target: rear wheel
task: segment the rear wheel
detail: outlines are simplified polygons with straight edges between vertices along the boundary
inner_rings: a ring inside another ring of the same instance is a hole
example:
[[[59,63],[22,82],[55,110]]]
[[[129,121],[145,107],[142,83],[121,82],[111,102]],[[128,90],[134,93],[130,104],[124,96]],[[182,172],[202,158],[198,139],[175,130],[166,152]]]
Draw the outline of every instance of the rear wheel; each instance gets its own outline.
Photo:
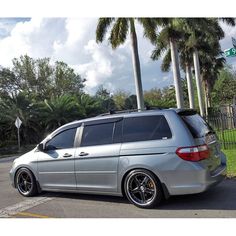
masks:
[[[19,169],[16,175],[16,186],[20,194],[26,197],[28,197],[36,195],[38,193],[37,188],[36,181],[34,176],[30,170],[26,168],[23,168]]]
[[[124,184],[124,188],[126,195],[130,202],[137,206],[141,208],[152,208],[160,203],[162,199],[163,194],[162,193],[161,185],[160,183],[156,178],[150,171],[139,169],[130,172],[126,177]]]

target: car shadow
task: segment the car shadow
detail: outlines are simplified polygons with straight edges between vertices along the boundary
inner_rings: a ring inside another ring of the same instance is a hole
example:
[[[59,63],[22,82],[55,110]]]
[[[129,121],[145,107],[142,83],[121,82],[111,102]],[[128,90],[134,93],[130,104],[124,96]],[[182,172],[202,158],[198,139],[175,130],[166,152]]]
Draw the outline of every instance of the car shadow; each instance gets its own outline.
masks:
[[[224,181],[218,185],[212,188],[207,191],[202,193],[189,195],[173,196],[166,201],[165,203],[158,207],[158,209],[167,210],[236,210],[236,179],[231,180],[229,179]]]
[[[187,195],[172,196],[168,200],[164,200],[155,210],[236,210],[236,179],[228,179],[211,189],[203,193]],[[50,197],[71,199],[78,200],[94,201],[101,202],[115,203],[128,204],[132,206],[126,198],[126,197],[105,196],[101,195],[93,195],[73,193],[50,193],[48,192],[43,194],[45,196]]]

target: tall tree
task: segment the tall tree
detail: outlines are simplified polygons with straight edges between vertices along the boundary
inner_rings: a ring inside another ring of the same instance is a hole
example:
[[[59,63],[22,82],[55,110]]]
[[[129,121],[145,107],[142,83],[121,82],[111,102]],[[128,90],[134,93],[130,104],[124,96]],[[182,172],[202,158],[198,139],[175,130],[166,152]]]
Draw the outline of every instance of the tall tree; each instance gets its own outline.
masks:
[[[18,58],[13,58],[13,69],[5,68],[0,68],[0,94],[16,94],[23,91],[26,96],[39,100],[48,99],[52,96],[61,96],[65,94],[77,95],[81,94],[83,89],[85,80],[78,74],[70,66],[63,62],[58,61],[54,63],[50,63],[50,58],[46,58],[34,59],[28,56],[29,55],[25,55]]]
[[[70,67],[64,62],[60,61],[56,61],[54,68],[54,83],[55,85],[53,93],[54,93],[54,96],[58,96],[66,94],[77,95],[81,93],[84,86],[85,79],[84,79],[74,71],[74,69]]]
[[[142,86],[141,75],[141,71],[139,58],[137,37],[135,25],[135,21],[138,21],[142,26],[144,30],[144,36],[150,40],[153,44],[155,42],[156,34],[156,24],[152,18],[99,18],[99,19],[96,31],[96,41],[101,43],[104,39],[107,31],[111,27],[109,41],[113,49],[117,48],[119,46],[125,42],[129,32],[131,43],[132,55],[134,74],[135,84],[137,99],[137,105],[139,110],[143,110],[144,108],[143,91]]]
[[[187,18],[184,20],[185,24],[185,31],[188,32],[189,36],[188,40],[186,40],[186,44],[189,49],[193,53],[193,57],[196,81],[198,94],[199,106],[201,115],[204,115],[204,111],[202,87],[201,84],[202,80],[200,76],[202,71],[200,66],[201,60],[204,60],[204,55],[202,59],[199,59],[199,52],[202,51],[207,53],[207,55],[211,55],[212,62],[220,53],[220,49],[219,40],[224,37],[224,33],[218,21],[223,21],[230,25],[234,25],[234,18],[222,18],[218,19],[214,18]],[[215,69],[216,70],[217,66]]]
[[[116,91],[113,95],[113,99],[115,103],[115,105],[118,110],[124,110],[125,108],[125,100],[131,95],[127,92],[122,90],[120,90]]]
[[[212,99],[214,107],[219,107],[217,106],[228,104],[232,104],[234,99],[236,98],[235,94],[236,88],[236,72],[231,68],[227,66],[226,65],[219,73],[218,78],[215,83],[212,92]]]
[[[156,43],[156,47],[152,53],[151,57],[153,60],[157,60],[161,57],[163,53],[167,51],[166,58],[167,59],[171,59],[172,64],[175,89],[177,107],[179,108],[183,108],[184,106],[183,94],[181,82],[179,63],[178,51],[177,46],[177,42],[181,37],[181,32],[179,29],[179,24],[180,22],[178,18],[156,18],[155,20],[157,24],[161,27],[161,31],[158,35]],[[165,66],[165,61],[163,65]]]
[[[114,110],[115,110],[115,103],[110,92],[102,86],[100,86],[97,91],[95,95],[95,97],[100,104],[103,109],[103,112],[108,112]]]

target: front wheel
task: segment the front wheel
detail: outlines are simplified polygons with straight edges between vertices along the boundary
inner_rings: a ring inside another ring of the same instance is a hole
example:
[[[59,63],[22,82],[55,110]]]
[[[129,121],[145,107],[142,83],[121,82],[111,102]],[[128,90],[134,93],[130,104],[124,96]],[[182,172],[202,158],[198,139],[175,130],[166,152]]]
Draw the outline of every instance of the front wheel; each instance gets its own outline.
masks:
[[[22,168],[20,169],[19,169],[16,175],[16,187],[21,195],[28,197],[36,195],[38,193],[36,183],[35,177],[34,176],[30,170],[26,168]]]
[[[140,169],[139,171],[138,169],[130,172],[127,176],[124,183],[124,187],[126,195],[129,201],[135,205],[141,208],[152,208],[160,203],[162,199],[163,194],[162,193],[161,185],[160,183],[153,174],[149,171]]]

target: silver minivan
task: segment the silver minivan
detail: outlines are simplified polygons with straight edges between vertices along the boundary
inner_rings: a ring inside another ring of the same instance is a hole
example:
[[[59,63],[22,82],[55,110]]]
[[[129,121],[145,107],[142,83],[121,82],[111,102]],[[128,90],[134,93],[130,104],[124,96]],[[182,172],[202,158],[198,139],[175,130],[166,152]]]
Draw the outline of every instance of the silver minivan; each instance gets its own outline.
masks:
[[[163,198],[167,198],[172,195],[192,194],[202,192],[224,179],[226,172],[226,158],[222,151],[216,135],[209,125],[194,110],[176,109],[167,109],[163,110],[152,110],[140,112],[133,112],[105,115],[69,123],[57,129],[39,144],[36,148],[16,159],[13,164],[10,174],[12,184],[24,197],[32,196],[42,191],[73,192],[122,196],[126,196],[131,203],[143,208],[151,208],[160,203]]]

